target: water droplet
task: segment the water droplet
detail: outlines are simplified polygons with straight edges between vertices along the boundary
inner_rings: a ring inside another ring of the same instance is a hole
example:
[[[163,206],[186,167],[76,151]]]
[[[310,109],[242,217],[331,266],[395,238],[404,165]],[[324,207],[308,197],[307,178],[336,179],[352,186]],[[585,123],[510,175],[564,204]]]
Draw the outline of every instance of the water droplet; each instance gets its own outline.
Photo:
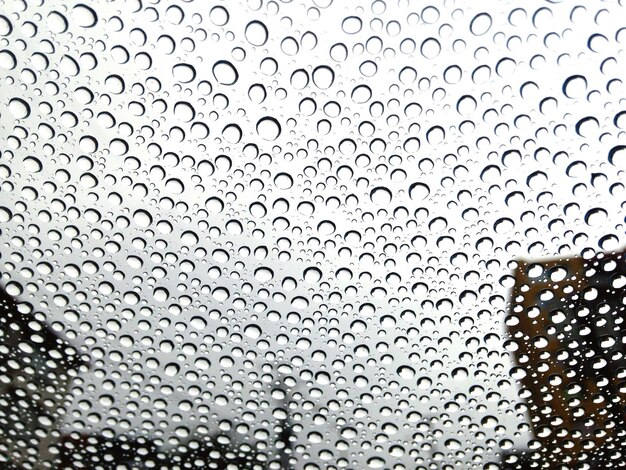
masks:
[[[145,228],[149,227],[152,223],[152,217],[150,213],[144,210],[139,209],[134,212],[133,217],[134,222],[141,228]]]
[[[279,137],[281,133],[281,127],[279,123],[275,118],[271,117],[264,117],[258,121],[256,126],[257,132],[264,140],[273,141]]]
[[[8,108],[11,114],[17,119],[24,119],[28,117],[31,112],[30,105],[24,100],[20,98],[12,98],[9,102],[9,106]]]
[[[214,77],[218,83],[225,85],[233,85],[239,80],[239,75],[237,70],[231,62],[224,60],[220,60],[214,64],[212,69]]]
[[[335,79],[335,75],[333,71],[330,67],[326,66],[317,66],[313,71],[313,82],[318,88],[323,89],[327,89],[331,87]]]
[[[66,32],[68,28],[68,23],[67,19],[64,15],[57,11],[53,11],[48,14],[47,19],[47,24],[50,30],[54,33],[60,34]]]
[[[359,17],[355,16],[350,16],[345,18],[342,22],[342,30],[347,34],[355,34],[361,31],[362,27],[362,21]]]
[[[487,33],[491,28],[492,24],[492,20],[491,16],[487,13],[482,13],[475,15],[470,24],[470,30],[473,34],[477,36],[481,36]]]
[[[92,8],[84,4],[76,4],[72,10],[72,16],[75,23],[84,28],[90,28],[95,26],[98,20],[97,12]]]
[[[262,46],[267,43],[268,37],[268,30],[264,23],[257,20],[255,20],[248,23],[245,29],[245,37],[249,43],[255,46]]]
[[[209,15],[210,20],[217,26],[225,26],[229,21],[230,17],[229,13],[227,9],[221,6],[215,6],[210,10]]]

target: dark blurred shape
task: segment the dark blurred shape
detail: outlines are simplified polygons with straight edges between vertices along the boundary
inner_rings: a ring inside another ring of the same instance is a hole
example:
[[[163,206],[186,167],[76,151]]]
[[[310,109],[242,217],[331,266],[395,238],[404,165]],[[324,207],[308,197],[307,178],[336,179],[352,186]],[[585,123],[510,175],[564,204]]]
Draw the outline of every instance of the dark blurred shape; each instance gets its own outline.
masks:
[[[541,461],[539,460],[532,460],[530,452],[512,452],[508,453],[505,453],[502,458],[502,462],[500,466],[500,470],[524,470],[539,469]]]
[[[98,468],[107,469],[130,468],[138,470],[161,468],[193,468],[265,470],[268,464],[259,458],[260,454],[254,447],[235,444],[231,437],[223,434],[194,439],[170,449],[166,449],[153,440],[141,437],[115,436],[112,432],[107,435],[101,434],[95,435],[74,433],[64,436],[58,447],[59,453],[58,468],[68,469],[77,468]]]
[[[510,313],[505,322],[513,340],[518,368],[513,376],[519,377],[522,387],[520,396],[526,399],[536,441],[530,443],[530,448],[518,463],[508,463],[502,468],[589,468],[624,468],[626,464],[626,434],[624,401],[626,397],[625,318],[626,252],[601,254],[589,259],[575,257],[540,261],[520,261],[516,271]],[[515,456],[504,456],[514,461]]]
[[[32,309],[27,304],[19,302],[11,296],[0,286],[0,468],[17,468],[21,469],[42,468],[42,462],[50,457],[49,448],[57,442],[61,435],[59,428],[62,419],[69,383],[81,366],[88,364],[80,358],[76,349],[54,332],[40,318],[30,313]]]
[[[290,410],[291,390],[286,383],[286,377],[281,374],[278,388],[283,397],[281,407],[284,412],[284,419],[280,419],[280,429],[276,443],[276,448],[280,456],[280,470],[292,470],[290,459],[293,453],[292,444],[295,437],[290,416]]]
[[[60,468],[98,468],[107,469],[130,468],[139,470],[159,468],[203,468],[231,470],[237,469],[262,470],[273,468],[288,470],[293,468],[291,461],[295,436],[290,416],[290,404],[292,400],[292,389],[286,382],[286,377],[281,374],[280,378],[274,383],[273,394],[282,397],[275,411],[282,410],[280,414],[283,418],[278,420],[272,445],[267,442],[253,440],[249,436],[234,432],[205,434],[192,433],[192,439],[173,445],[167,445],[160,439],[150,439],[146,437],[132,437],[128,435],[117,435],[112,429],[105,429],[99,434],[89,434],[73,432],[64,436],[56,447],[57,458],[54,463]],[[293,376],[288,378],[295,382]]]
[[[96,435],[73,433],[69,435],[64,435],[58,445],[59,463],[59,468],[97,468],[114,469],[118,467],[140,469],[154,468],[153,463],[159,459],[157,446],[153,441],[143,438],[136,439],[108,437],[101,435]],[[160,458],[162,464],[164,459]]]

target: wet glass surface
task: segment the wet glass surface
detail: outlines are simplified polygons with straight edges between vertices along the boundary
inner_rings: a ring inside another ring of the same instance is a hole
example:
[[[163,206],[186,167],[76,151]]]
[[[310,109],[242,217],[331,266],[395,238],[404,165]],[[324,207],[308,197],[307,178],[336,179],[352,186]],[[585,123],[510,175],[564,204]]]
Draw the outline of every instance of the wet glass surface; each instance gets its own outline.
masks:
[[[621,2],[441,2],[304,0],[192,1],[0,1],[0,266],[2,293],[0,316],[0,469],[248,468],[253,469],[590,469],[626,467],[624,315],[626,275],[624,219],[626,153],[624,83],[626,30]]]

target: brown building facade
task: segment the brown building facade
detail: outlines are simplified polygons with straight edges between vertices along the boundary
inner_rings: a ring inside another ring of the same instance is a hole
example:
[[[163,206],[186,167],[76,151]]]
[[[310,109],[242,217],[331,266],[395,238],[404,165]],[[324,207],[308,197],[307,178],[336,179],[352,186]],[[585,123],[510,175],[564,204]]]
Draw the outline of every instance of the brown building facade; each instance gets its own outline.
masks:
[[[626,463],[625,401],[626,397],[626,343],[624,337],[625,323],[626,252],[601,254],[589,259],[576,257],[537,261],[520,261],[516,270],[510,313],[506,320],[508,330],[516,345],[515,359],[519,369],[521,389],[520,395],[527,403],[536,442],[528,453],[535,455],[523,468],[619,468]]]

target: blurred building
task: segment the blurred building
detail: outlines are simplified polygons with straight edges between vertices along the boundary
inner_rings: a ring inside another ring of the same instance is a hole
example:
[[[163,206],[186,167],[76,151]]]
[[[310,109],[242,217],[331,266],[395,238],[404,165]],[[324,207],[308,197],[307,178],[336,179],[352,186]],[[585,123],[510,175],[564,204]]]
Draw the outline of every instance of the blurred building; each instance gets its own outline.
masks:
[[[293,451],[294,432],[289,410],[289,403],[292,397],[290,388],[286,382],[286,377],[282,376],[274,382],[273,392],[282,398],[278,406],[284,413],[274,430],[276,433],[274,441],[263,441],[251,439],[249,435],[231,431],[224,432],[218,431],[210,434],[200,433],[190,429],[190,438],[183,441],[178,440],[165,442],[161,439],[123,434],[116,434],[112,429],[105,429],[98,433],[88,433],[72,432],[63,436],[56,447],[57,448],[55,464],[64,469],[109,469],[122,470],[129,469],[138,470],[160,468],[174,469],[193,468],[264,470],[270,468],[284,470],[293,469],[291,458]]]
[[[515,348],[515,359],[518,367],[514,375],[520,379],[521,397],[526,400],[533,430],[536,440],[525,455],[507,455],[507,468],[622,468],[626,466],[626,429],[625,425],[626,373],[625,305],[626,281],[626,252],[601,254],[589,259],[576,257],[536,261],[520,261],[516,270],[510,313],[505,321]]]
[[[48,327],[45,323],[29,313],[22,312],[17,301],[0,288],[0,468],[11,468],[28,469],[49,468],[44,463],[51,455],[49,450],[61,437],[59,430],[69,384],[82,365],[88,366],[79,356],[77,350]]]
[[[107,469],[127,468],[141,470],[151,468],[158,468],[165,463],[169,463],[163,454],[159,454],[157,445],[151,440],[143,438],[132,439],[125,437],[73,433],[63,436],[58,445],[58,461],[59,468],[68,469],[75,468],[94,469],[98,468]]]
[[[59,444],[58,468],[67,469],[126,469],[141,470],[166,468],[170,469],[183,468],[240,469],[263,470],[267,468],[267,462],[259,458],[261,454],[254,447],[240,444],[233,440],[232,436],[223,435],[204,436],[204,438],[192,439],[173,448],[165,449],[155,441],[141,437],[133,438],[123,435],[117,436],[112,433],[100,434],[86,434],[72,433],[64,436]]]

